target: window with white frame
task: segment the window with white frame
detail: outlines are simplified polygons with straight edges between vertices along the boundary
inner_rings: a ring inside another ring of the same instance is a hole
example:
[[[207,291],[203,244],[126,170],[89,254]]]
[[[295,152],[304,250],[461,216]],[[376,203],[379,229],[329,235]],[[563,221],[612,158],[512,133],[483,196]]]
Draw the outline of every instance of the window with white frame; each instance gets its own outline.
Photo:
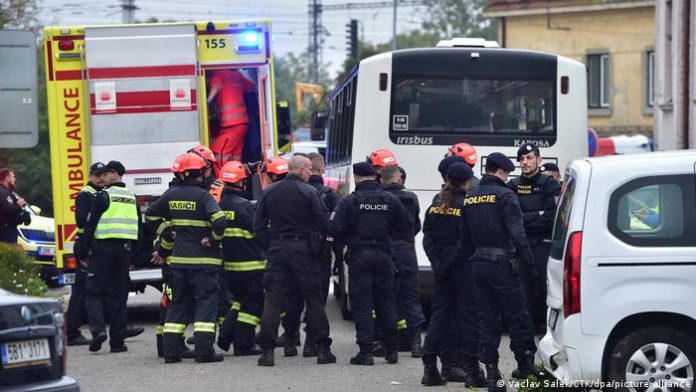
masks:
[[[588,106],[591,108],[610,108],[610,54],[594,54],[587,56],[588,80]]]

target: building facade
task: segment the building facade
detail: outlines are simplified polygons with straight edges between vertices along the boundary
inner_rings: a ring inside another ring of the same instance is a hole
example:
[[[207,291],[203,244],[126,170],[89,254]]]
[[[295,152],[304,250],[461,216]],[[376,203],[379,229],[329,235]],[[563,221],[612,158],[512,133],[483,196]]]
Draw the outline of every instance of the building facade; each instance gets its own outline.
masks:
[[[588,124],[602,136],[622,134],[643,134],[651,136],[653,129],[653,107],[655,100],[654,80],[655,56],[655,0],[490,0],[483,15],[497,20],[499,44],[503,47],[541,51],[561,55],[584,63],[588,69]]]

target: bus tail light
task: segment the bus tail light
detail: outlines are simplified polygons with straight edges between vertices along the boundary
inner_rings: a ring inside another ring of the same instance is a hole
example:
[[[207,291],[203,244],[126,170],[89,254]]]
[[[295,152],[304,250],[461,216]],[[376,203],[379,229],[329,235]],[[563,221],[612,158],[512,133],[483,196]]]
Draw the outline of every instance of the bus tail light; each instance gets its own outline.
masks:
[[[386,73],[380,73],[379,82],[379,87],[380,91],[385,91],[387,90],[388,82],[388,74]]]
[[[568,94],[569,90],[569,77],[567,76],[562,76],[561,79],[561,94],[565,95]]]
[[[563,300],[563,311],[565,317],[581,312],[580,292],[581,288],[581,265],[582,231],[571,233],[566,248],[564,261]]]
[[[75,46],[75,45],[74,41],[70,40],[60,40],[58,44],[59,49],[63,51],[70,51],[74,50]]]
[[[78,266],[77,263],[76,257],[74,255],[70,255],[65,258],[64,270],[76,270]]]

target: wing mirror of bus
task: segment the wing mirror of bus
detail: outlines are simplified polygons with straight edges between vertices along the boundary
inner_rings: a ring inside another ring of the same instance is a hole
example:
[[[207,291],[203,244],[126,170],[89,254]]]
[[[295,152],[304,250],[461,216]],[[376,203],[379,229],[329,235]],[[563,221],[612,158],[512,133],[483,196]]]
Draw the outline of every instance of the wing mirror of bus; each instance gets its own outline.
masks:
[[[325,111],[316,111],[311,114],[310,137],[312,141],[321,141],[325,140],[326,134],[325,130],[326,126],[327,112]]]

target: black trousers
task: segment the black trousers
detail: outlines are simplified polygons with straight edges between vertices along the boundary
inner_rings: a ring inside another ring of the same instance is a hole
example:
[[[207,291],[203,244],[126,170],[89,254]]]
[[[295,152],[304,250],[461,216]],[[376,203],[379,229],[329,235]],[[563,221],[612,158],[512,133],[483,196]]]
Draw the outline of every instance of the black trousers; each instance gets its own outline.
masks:
[[[232,292],[234,303],[228,308],[228,312],[220,328],[220,339],[233,339],[235,349],[247,349],[252,347],[254,343],[255,333],[255,329],[259,325],[264,303],[263,280],[264,271],[254,271],[250,272],[227,272],[225,277]]]
[[[172,280],[172,300],[166,312],[166,319],[163,332],[164,354],[166,358],[179,358],[183,349],[182,338],[186,327],[190,320],[194,319],[195,356],[200,357],[211,356],[214,352],[213,346],[216,330],[216,321],[218,310],[218,289],[219,267],[212,266],[199,268],[185,268],[179,267],[171,268]]]
[[[71,288],[71,293],[66,314],[67,330],[67,336],[68,340],[75,339],[81,335],[80,326],[89,322],[87,312],[87,292],[86,287],[88,271],[80,265],[78,269],[75,272],[75,280]]]
[[[127,303],[130,280],[129,279],[130,245],[128,241],[120,240],[97,240],[90,258],[86,282],[87,302],[87,309],[91,333],[93,338],[100,334],[105,333],[105,310],[110,321],[109,337],[111,347],[122,345],[125,338],[127,322]]]
[[[300,291],[307,308],[306,310],[308,327],[309,344],[330,344],[328,320],[324,308],[324,301],[321,293],[320,268],[306,241],[300,241],[293,239],[276,239],[271,242],[268,257],[268,265],[263,281],[265,292],[264,308],[261,320],[260,345],[264,349],[274,349],[280,322],[280,314],[283,310],[284,302],[288,287],[294,284]],[[286,334],[296,332],[286,330]]]
[[[373,320],[372,313],[374,308],[378,325],[383,336],[383,340],[388,344],[395,341],[397,332],[397,325],[394,295],[394,266],[391,256],[385,251],[377,248],[359,247],[352,247],[350,251],[348,263],[349,279],[349,296],[356,329],[357,342],[362,352],[371,350],[374,340]]]
[[[534,258],[534,266],[537,273],[537,277],[533,278],[527,273],[520,272],[520,279],[525,295],[527,309],[533,320],[540,322],[544,322],[546,318],[546,304],[547,290],[546,283],[548,258],[550,254],[550,245],[539,242],[542,240],[533,240],[531,246]]]
[[[0,224],[0,242],[3,242],[11,244],[17,244],[18,235],[18,231],[16,225],[4,225]]]
[[[416,333],[425,322],[425,319],[420,301],[417,258],[414,243],[403,241],[395,241],[392,245],[392,256],[396,265],[399,266],[400,273],[395,282],[395,303],[397,315],[397,323],[399,331],[407,330],[409,335]]]
[[[446,274],[436,275],[432,303],[432,313],[430,323],[424,340],[423,349],[425,355],[439,355],[445,368],[456,365],[460,355],[464,357],[463,360],[469,363],[477,363],[479,346],[479,323],[476,306],[474,285],[471,274],[471,265],[464,264],[455,266]]]
[[[499,358],[498,351],[502,333],[502,325],[501,314],[508,326],[511,340],[510,347],[517,359],[523,357],[525,351],[536,352],[531,319],[525,304],[525,298],[518,278],[514,273],[507,257],[497,257],[493,259],[482,258],[474,256],[471,260],[472,264],[472,276],[475,283],[476,299],[480,323],[479,357],[482,362],[488,364],[497,363]]]

